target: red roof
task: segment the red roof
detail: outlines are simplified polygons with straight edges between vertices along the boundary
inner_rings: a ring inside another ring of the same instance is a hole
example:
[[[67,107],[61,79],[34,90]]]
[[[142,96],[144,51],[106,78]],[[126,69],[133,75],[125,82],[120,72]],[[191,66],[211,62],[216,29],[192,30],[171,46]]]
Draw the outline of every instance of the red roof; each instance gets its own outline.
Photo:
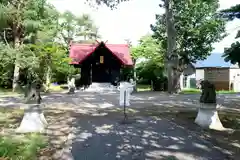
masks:
[[[70,53],[69,57],[72,58],[72,62],[69,64],[79,64],[83,61],[95,51],[95,49],[101,44],[80,44],[72,43],[70,49]],[[123,65],[133,65],[133,62],[131,58],[129,49],[128,45],[124,44],[104,44],[112,53],[113,54],[121,61]]]

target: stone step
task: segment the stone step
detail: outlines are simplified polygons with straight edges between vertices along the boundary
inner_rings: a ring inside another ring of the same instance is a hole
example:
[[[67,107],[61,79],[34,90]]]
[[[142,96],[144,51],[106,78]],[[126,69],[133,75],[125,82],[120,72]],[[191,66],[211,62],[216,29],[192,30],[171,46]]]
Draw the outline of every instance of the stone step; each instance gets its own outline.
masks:
[[[109,92],[109,91],[113,92],[117,92],[118,90],[116,86],[114,86],[110,83],[93,83],[86,89],[85,90],[85,91],[90,92],[105,92],[105,91]]]

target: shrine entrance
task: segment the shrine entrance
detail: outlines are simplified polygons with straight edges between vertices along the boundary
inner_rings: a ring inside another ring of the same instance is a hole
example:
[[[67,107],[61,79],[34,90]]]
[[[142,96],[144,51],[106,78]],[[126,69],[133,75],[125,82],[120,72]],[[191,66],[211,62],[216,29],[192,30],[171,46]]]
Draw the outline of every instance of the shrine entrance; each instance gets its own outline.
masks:
[[[120,75],[121,61],[107,48],[106,48],[104,44],[100,44],[94,51],[91,56],[88,57],[88,64],[91,64],[92,80],[92,82],[100,82],[111,83],[117,80]],[[113,73],[118,73],[116,74],[111,74]]]
[[[92,64],[92,82],[109,82],[111,81],[110,68],[107,66],[103,64]]]
[[[74,61],[72,62],[76,67],[81,68],[81,77],[80,81],[81,85],[88,86],[93,82],[104,83],[111,83],[115,85],[119,82],[120,78],[120,73],[121,67],[126,66],[132,66],[133,64],[130,56],[129,49],[127,45],[106,45],[102,42],[97,45],[85,44],[75,44],[71,46],[70,55],[70,59],[71,57]]]

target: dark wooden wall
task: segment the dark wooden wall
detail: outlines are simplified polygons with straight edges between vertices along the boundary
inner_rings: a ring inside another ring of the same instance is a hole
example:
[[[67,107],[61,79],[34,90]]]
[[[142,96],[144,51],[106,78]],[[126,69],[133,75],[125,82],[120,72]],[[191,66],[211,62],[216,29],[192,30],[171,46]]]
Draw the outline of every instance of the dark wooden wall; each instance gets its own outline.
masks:
[[[91,56],[88,57],[82,62],[81,67],[81,85],[87,86],[91,84],[93,82],[106,82],[114,84],[118,83],[120,79],[120,71],[122,64],[120,60],[111,53],[108,49],[103,46],[105,45],[100,45]],[[103,64],[100,64],[100,56],[104,56],[104,60]]]

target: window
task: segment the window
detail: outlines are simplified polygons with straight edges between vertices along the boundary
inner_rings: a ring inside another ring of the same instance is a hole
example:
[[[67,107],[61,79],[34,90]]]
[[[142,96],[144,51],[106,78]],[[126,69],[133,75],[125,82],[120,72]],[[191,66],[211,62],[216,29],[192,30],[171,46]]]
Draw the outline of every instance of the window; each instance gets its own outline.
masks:
[[[187,88],[187,82],[188,76],[184,76],[183,79],[183,88]]]

